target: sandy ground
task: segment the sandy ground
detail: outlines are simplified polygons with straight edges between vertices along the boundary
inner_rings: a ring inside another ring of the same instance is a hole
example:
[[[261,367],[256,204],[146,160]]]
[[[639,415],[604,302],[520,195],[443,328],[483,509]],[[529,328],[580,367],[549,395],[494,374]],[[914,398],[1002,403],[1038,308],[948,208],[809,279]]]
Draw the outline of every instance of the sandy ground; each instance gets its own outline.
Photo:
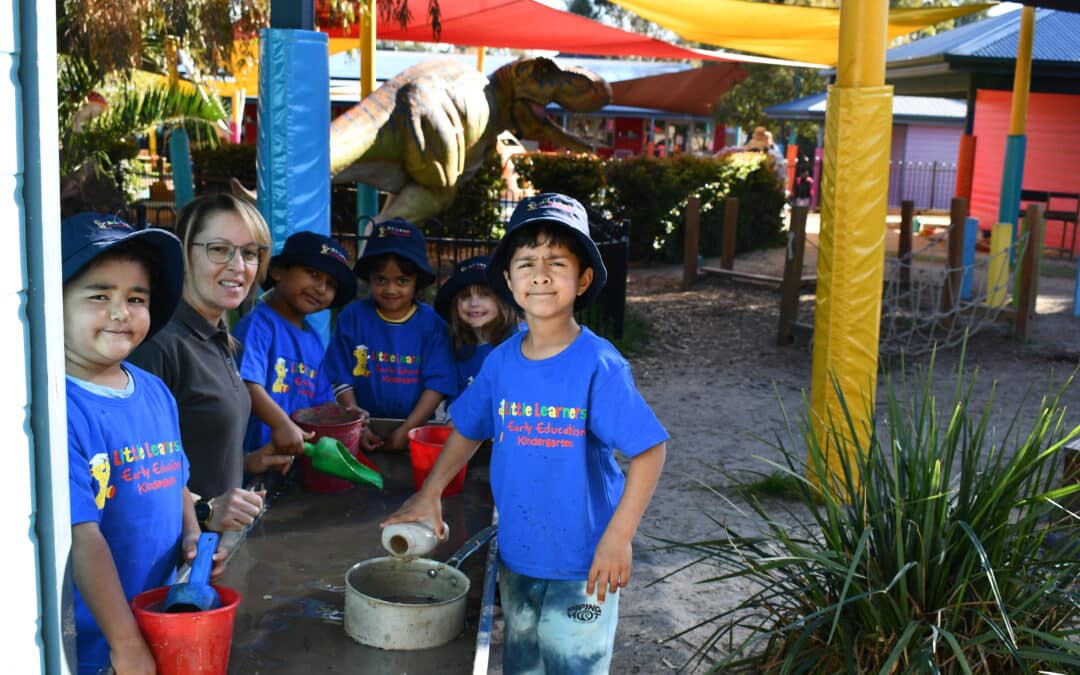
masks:
[[[688,553],[660,549],[656,537],[687,541],[716,537],[720,530],[711,519],[728,523],[746,533],[757,530],[759,522],[704,488],[712,485],[737,506],[743,502],[732,483],[770,472],[762,458],[778,458],[778,452],[760,438],[783,432],[779,400],[797,417],[810,384],[811,357],[808,345],[776,346],[779,293],[775,288],[702,276],[689,291],[681,290],[682,268],[674,266],[631,270],[628,294],[629,307],[648,322],[651,337],[647,351],[630,356],[637,384],[670,433],[668,460],[661,482],[636,538],[633,581],[622,597],[612,673],[652,673],[674,671],[686,664],[709,631],[701,628],[676,638],[672,636],[733,607],[749,590],[737,583],[699,583],[713,571],[700,565],[680,571],[692,558]],[[985,401],[993,381],[999,383],[993,406],[1003,424],[1016,413],[1027,419],[1052,381],[1058,382],[1080,363],[1079,319],[1071,317],[1076,268],[1053,260],[1056,275],[1042,277],[1033,337],[1026,342],[1014,338],[1008,323],[990,323],[969,340],[967,369],[979,369],[975,399]],[[783,249],[738,257],[735,268],[780,275]],[[957,367],[959,349],[938,354],[938,388],[943,396],[949,391],[948,373]],[[1065,395],[1070,426],[1080,425],[1080,387],[1074,386]],[[814,274],[816,249],[809,246],[804,274]],[[812,317],[813,295],[802,298]],[[497,654],[493,654],[492,672],[499,672]],[[929,356],[913,359],[918,364],[928,364]]]

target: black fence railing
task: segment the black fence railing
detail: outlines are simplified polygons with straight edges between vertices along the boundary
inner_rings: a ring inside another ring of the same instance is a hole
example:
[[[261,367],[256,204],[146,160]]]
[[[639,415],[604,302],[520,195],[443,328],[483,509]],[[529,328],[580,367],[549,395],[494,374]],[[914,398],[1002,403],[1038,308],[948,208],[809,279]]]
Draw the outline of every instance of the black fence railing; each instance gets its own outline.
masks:
[[[956,163],[940,161],[917,162],[891,161],[890,166],[888,203],[890,207],[899,207],[903,201],[913,201],[917,210],[948,210],[954,193],[957,170]]]

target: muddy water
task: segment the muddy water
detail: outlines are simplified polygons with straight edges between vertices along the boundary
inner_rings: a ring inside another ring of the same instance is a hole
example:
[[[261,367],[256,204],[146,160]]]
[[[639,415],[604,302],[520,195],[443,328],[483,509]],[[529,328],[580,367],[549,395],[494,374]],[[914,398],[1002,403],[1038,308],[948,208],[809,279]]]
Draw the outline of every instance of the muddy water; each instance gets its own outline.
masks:
[[[233,558],[220,584],[239,591],[242,598],[237,614],[229,667],[230,675],[317,673],[365,673],[380,674],[471,673],[486,548],[472,555],[460,567],[472,581],[467,603],[467,628],[460,637],[441,647],[415,651],[386,651],[360,645],[344,633],[344,574],[355,562],[387,555],[380,542],[378,523],[412,493],[412,478],[407,453],[376,453],[371,456],[385,477],[383,491],[362,485],[340,494],[308,493],[293,480],[270,506]],[[486,464],[479,457],[470,464],[463,493],[443,499],[444,518],[450,526],[451,540],[438,546],[429,557],[444,561],[471,535],[491,523],[492,505]]]

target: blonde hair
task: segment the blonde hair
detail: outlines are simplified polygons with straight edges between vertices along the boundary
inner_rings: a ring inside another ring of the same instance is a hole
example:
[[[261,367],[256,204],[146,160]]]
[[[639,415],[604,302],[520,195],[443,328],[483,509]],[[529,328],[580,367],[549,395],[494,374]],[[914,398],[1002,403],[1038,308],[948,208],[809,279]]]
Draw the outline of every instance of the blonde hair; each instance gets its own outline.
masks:
[[[459,299],[465,295],[474,292],[494,299],[497,307],[496,317],[481,328],[488,343],[496,346],[513,334],[515,328],[520,319],[513,307],[503,300],[487,285],[475,284],[462,288],[453,296],[450,314],[450,332],[455,356],[460,359],[468,358],[480,343],[473,328],[461,319],[458,307]]]
[[[196,238],[205,228],[211,216],[220,213],[234,213],[244,222],[254,242],[262,246],[270,247],[272,243],[269,228],[265,220],[253,203],[226,193],[201,196],[188,203],[180,212],[177,218],[176,233],[183,243],[185,251],[185,264],[190,270],[190,260],[192,244]],[[267,274],[270,256],[268,251],[260,261],[252,290],[263,282]]]

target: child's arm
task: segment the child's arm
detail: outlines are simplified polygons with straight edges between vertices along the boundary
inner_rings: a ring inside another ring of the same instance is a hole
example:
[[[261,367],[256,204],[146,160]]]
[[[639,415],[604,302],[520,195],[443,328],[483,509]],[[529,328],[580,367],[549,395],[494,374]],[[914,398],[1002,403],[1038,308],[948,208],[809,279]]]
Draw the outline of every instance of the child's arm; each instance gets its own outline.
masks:
[[[441,500],[442,492],[457,473],[469,460],[479,446],[480,441],[466,438],[455,429],[450,435],[420,490],[404,502],[402,506],[381,523],[380,527],[400,522],[426,521],[435,525],[436,534],[441,537],[444,532],[443,522],[441,518]]]
[[[341,405],[347,408],[357,410],[363,410],[357,403],[355,392],[351,386],[341,387],[335,384],[334,388],[336,392],[335,397],[336,401]],[[362,450],[369,451],[373,451],[383,445],[383,440],[375,434],[369,428],[365,426],[363,434],[360,440],[360,446]]]
[[[72,526],[72,544],[73,578],[83,598],[106,639],[110,649],[110,660],[117,673],[156,673],[154,658],[140,631],[127,601],[109,548],[96,522],[82,522]]]
[[[604,602],[608,589],[612,592],[627,586],[630,578],[632,559],[632,540],[645,510],[653,495],[666,457],[666,442],[662,442],[632,458],[627,474],[624,491],[614,513],[597,546],[589,573],[586,591],[590,595],[596,587],[599,602]]]
[[[412,429],[422,425],[430,419],[444,397],[443,393],[430,389],[424,389],[416,404],[404,422],[395,429],[386,440],[387,446],[391,449],[408,449],[408,432]]]
[[[250,394],[253,414],[271,429],[271,441],[277,454],[302,455],[304,451],[303,444],[306,440],[311,440],[314,436],[313,432],[304,432],[292,421],[287,413],[272,399],[263,386],[255,382],[245,381],[246,386]]]

